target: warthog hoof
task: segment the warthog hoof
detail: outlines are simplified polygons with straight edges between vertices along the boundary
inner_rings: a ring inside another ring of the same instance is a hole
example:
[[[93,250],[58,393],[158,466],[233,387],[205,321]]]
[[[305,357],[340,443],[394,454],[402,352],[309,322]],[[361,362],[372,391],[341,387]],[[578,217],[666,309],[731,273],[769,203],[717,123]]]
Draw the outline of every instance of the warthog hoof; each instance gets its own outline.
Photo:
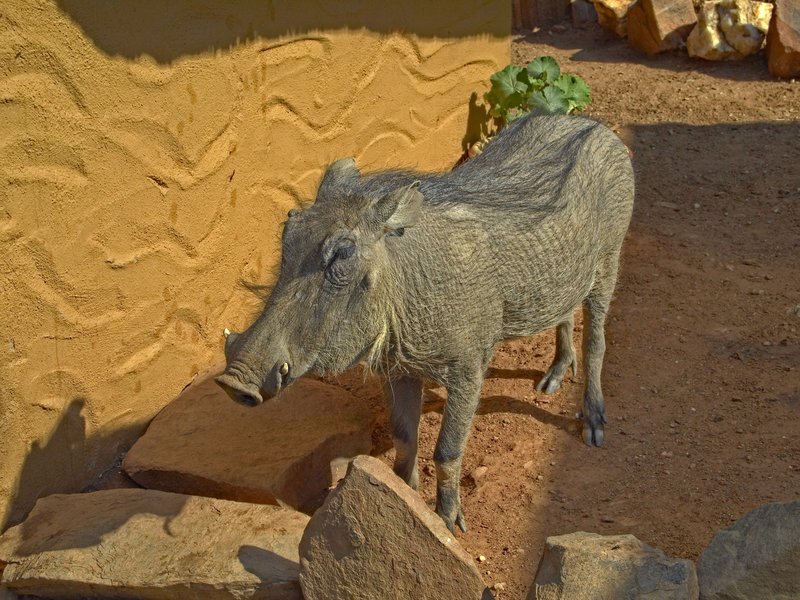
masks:
[[[588,446],[601,446],[603,442],[604,432],[604,424],[608,423],[604,413],[596,414],[590,414],[586,416],[581,411],[578,418],[584,418],[583,433],[583,439]]]

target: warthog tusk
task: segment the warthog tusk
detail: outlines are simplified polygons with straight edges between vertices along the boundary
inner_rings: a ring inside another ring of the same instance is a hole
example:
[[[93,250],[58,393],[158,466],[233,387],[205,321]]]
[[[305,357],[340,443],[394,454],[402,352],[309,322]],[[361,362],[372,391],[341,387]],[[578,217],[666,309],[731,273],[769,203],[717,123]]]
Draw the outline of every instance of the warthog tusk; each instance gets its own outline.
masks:
[[[289,367],[288,363],[283,363],[281,367],[280,368],[280,374],[285,376],[287,373],[288,375]]]
[[[225,328],[223,332],[224,337],[227,339],[229,336],[231,332],[229,329]]]

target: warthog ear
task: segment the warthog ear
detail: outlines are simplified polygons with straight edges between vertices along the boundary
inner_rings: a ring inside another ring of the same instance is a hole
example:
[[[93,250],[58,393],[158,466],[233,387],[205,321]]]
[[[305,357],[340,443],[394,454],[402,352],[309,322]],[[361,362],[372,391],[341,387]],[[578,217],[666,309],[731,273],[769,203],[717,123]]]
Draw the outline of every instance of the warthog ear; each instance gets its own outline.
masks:
[[[346,193],[357,184],[360,178],[360,172],[356,167],[354,158],[344,158],[336,161],[328,168],[319,186],[316,201],[331,199],[341,196]]]
[[[368,221],[382,228],[383,234],[400,230],[414,225],[419,221],[424,196],[418,189],[421,181],[416,181],[409,185],[395,190],[376,201],[369,209]]]

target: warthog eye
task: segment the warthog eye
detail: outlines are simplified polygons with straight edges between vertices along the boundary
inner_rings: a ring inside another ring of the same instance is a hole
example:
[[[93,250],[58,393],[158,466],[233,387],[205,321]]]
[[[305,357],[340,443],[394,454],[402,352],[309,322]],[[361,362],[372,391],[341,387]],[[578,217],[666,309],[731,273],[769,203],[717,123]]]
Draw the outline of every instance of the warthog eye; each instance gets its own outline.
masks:
[[[355,245],[349,245],[338,248],[334,255],[333,260],[341,260],[346,259],[352,257],[355,253]]]
[[[348,259],[354,256],[356,249],[354,244],[347,244],[337,248],[333,253],[325,268],[325,277],[329,282],[338,287],[342,287],[348,283],[347,271],[349,270]]]

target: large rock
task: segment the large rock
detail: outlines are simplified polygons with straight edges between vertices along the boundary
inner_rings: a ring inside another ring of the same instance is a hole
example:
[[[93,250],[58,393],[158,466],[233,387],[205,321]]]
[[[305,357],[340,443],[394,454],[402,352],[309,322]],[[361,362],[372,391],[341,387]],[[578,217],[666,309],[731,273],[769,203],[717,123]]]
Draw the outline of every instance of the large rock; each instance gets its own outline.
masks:
[[[768,30],[772,12],[772,4],[753,0],[723,0],[719,3],[718,10],[720,15],[719,26],[727,41],[737,52],[744,56],[756,53],[763,47]]]
[[[598,22],[606,29],[615,33],[621,37],[626,37],[627,33],[627,15],[631,7],[636,4],[637,0],[593,0],[594,7],[598,15]]]
[[[698,22],[688,37],[686,44],[689,55],[709,60],[722,60],[739,59],[759,51],[763,45],[768,29],[773,6],[766,2],[760,2],[753,0],[721,0],[704,3],[697,14]]]
[[[682,47],[697,19],[691,0],[641,0],[629,10],[627,17],[628,22],[627,27],[628,39],[631,46],[648,54],[654,54],[664,51]]]
[[[631,535],[602,536],[592,533],[577,532],[571,534],[546,538],[546,545],[533,585],[528,595],[528,600],[572,600],[580,598],[599,600],[698,600],[698,586],[694,564],[688,560],[668,558],[662,551],[652,548]]]
[[[755,509],[728,527],[717,532],[701,555],[698,564],[698,579],[703,600],[787,600],[800,598],[800,500],[790,502],[769,504]]]
[[[767,55],[769,72],[774,76],[786,78],[800,77],[800,4],[795,0],[775,0],[773,13],[767,38]]]
[[[3,585],[19,594],[64,598],[107,597],[157,599],[222,599],[257,598],[283,600],[302,598],[298,581],[298,544],[309,517],[290,509],[137,489],[119,489],[82,494],[49,496],[38,501],[26,521],[0,536],[0,563]]]
[[[280,501],[296,509],[311,512],[321,504],[331,485],[343,475],[349,458],[370,451],[374,416],[363,403],[343,389],[310,379],[301,379],[275,399],[253,408],[234,403],[213,380],[216,370],[191,385],[157,415],[145,433],[129,451],[123,463],[124,471],[140,485],[153,489],[251,502],[276,504]]]
[[[311,519],[300,544],[301,584],[305,600],[326,600],[340,597],[350,600],[397,599],[475,600],[491,598],[491,594],[485,586],[474,563],[436,514],[431,511],[420,497],[379,460],[365,456],[356,458],[351,464],[346,476]]]

